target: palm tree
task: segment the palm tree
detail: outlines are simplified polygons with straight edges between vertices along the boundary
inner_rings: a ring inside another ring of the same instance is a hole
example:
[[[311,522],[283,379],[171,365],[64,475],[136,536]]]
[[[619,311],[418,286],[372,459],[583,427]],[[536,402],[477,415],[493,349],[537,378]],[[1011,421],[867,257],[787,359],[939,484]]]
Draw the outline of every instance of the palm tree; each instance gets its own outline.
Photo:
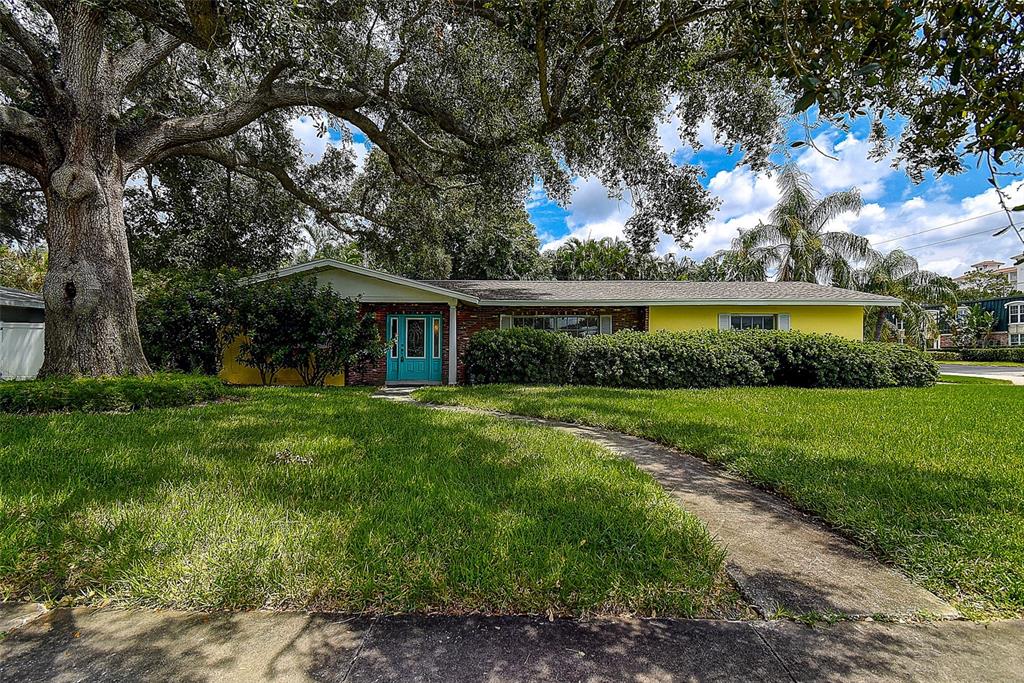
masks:
[[[867,258],[872,250],[866,238],[843,231],[825,231],[826,225],[841,214],[849,212],[859,213],[863,203],[858,189],[834,193],[820,199],[810,183],[809,176],[791,163],[783,168],[778,180],[782,197],[769,216],[769,220],[741,233],[728,252],[743,262],[750,261],[759,262],[766,271],[775,270],[777,281],[825,282],[838,286],[848,286],[853,268],[851,262]]]
[[[853,287],[861,291],[900,298],[903,302],[896,314],[907,330],[923,331],[929,320],[923,306],[929,304],[956,304],[957,286],[953,280],[919,268],[917,260],[905,252],[897,249],[885,254],[874,253],[869,257],[864,267],[853,271],[851,279]],[[880,341],[886,328],[895,325],[887,316],[887,309],[871,306],[865,315],[865,327],[872,339]]]
[[[629,279],[632,271],[632,251],[628,242],[611,238],[579,240],[571,237],[550,256],[553,277],[557,280],[622,280]]]

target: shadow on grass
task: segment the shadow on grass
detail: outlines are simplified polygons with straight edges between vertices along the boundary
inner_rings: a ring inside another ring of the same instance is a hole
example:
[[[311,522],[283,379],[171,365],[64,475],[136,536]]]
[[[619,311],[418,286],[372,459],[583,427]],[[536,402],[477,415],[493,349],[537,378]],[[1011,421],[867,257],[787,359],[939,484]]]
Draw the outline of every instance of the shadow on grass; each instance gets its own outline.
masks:
[[[681,614],[712,614],[722,596],[721,554],[694,519],[677,510],[654,484],[628,464],[573,438],[475,416],[443,414],[372,399],[362,390],[253,390],[245,403],[128,414],[19,418],[0,458],[0,522],[6,530],[0,554],[4,590],[28,597],[57,597],[97,591],[130,603],[198,607],[297,606],[351,611],[424,609],[581,613],[593,610],[634,610]],[[300,461],[280,462],[276,456],[286,452]]]

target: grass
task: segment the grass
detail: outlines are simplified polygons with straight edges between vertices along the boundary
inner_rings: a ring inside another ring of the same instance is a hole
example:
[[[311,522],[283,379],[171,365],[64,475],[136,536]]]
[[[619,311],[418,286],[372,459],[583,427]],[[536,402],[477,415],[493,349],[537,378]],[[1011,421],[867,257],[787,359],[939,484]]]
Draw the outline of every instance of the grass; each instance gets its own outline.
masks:
[[[1014,384],[1010,380],[987,377],[959,375],[942,374],[939,378],[940,382],[951,384],[999,384],[1010,385]]]
[[[955,603],[964,613],[976,618],[1024,616],[1024,423],[1020,418],[1024,389],[1011,386],[941,385],[925,389],[819,390],[783,388],[653,391],[586,388],[495,386],[423,389],[416,395],[424,400],[473,406],[603,426],[656,440],[701,456],[788,497],[802,508],[816,513],[920,583]]]
[[[242,401],[120,414],[0,415],[0,598],[185,608],[293,608],[372,613],[402,612],[710,615],[735,614],[742,604],[723,574],[723,554],[696,519],[679,508],[652,479],[630,463],[571,435],[479,416],[443,413],[371,398],[366,389],[244,389]]]

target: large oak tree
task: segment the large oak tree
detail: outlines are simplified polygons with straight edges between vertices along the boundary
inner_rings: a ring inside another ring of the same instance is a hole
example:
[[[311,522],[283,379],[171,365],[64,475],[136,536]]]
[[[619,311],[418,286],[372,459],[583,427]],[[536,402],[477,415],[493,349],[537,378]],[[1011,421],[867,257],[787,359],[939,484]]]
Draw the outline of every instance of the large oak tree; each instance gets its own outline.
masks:
[[[715,206],[699,182],[700,168],[673,165],[657,145],[657,125],[669,102],[675,102],[684,137],[695,144],[698,124],[709,118],[725,142],[743,147],[748,163],[762,168],[780,137],[782,113],[812,108],[822,117],[903,115],[909,120],[900,140],[900,157],[913,172],[925,166],[956,172],[963,149],[1002,156],[1015,153],[1022,128],[1019,3],[967,2],[911,1],[725,0],[246,0],[0,0],[0,162],[28,174],[39,184],[47,207],[48,272],[44,286],[48,320],[43,375],[148,372],[137,332],[124,218],[125,183],[141,170],[182,155],[199,157],[253,177],[272,178],[326,221],[345,229],[339,217],[359,212],[347,193],[331,193],[332,185],[351,167],[341,158],[307,169],[291,147],[280,145],[282,121],[300,112],[320,117],[324,125],[364,135],[402,181],[436,189],[467,187],[524,195],[537,175],[556,198],[565,198],[571,173],[597,175],[607,186],[628,189],[636,210],[627,229],[635,246],[651,244],[660,230],[685,243]],[[893,142],[881,123],[874,128],[879,146]]]

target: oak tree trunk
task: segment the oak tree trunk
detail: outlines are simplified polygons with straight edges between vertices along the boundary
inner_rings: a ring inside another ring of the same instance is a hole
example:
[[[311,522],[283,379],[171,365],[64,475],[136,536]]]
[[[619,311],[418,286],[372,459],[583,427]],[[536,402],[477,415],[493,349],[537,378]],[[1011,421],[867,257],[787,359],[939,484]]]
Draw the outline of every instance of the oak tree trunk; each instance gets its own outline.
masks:
[[[88,194],[80,199],[77,192],[58,192],[52,185],[46,189],[48,216],[47,239],[49,254],[48,269],[43,288],[45,304],[45,354],[40,376],[149,374],[150,370],[143,353],[138,330],[123,210],[124,184],[117,164],[113,167],[85,168],[76,172],[88,180]]]

